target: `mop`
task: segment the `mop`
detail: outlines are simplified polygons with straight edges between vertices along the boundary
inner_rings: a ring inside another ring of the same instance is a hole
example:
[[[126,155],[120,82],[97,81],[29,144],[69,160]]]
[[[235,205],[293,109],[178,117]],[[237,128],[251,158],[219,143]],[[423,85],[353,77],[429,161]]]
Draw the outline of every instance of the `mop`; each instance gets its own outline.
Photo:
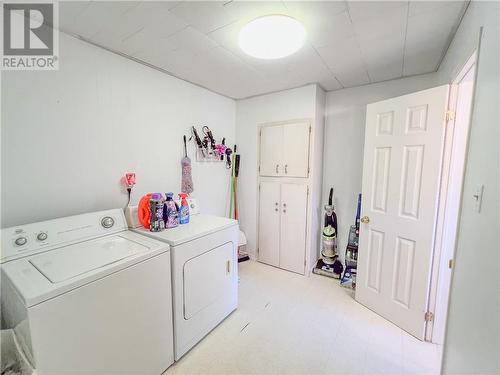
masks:
[[[191,194],[193,191],[192,171],[191,168],[191,160],[187,154],[186,137],[185,134],[183,138],[184,144],[184,150],[185,156],[181,159],[182,173],[181,191],[187,194]]]

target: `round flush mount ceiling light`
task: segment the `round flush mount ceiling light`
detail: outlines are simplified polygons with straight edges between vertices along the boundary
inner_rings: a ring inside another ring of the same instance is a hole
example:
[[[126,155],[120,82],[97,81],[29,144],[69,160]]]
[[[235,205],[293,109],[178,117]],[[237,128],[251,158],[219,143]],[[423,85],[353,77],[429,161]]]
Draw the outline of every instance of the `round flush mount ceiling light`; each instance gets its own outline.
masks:
[[[270,15],[255,19],[242,28],[239,34],[239,46],[245,53],[251,56],[262,59],[276,59],[288,56],[299,50],[304,45],[306,34],[304,27],[296,20],[290,17],[282,15]]]

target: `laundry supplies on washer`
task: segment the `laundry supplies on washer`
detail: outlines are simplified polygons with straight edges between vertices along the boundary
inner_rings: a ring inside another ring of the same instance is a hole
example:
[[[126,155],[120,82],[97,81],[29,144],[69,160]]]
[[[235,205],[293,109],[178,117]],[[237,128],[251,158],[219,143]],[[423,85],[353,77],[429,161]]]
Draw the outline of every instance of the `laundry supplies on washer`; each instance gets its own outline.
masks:
[[[180,202],[179,209],[179,223],[181,224],[185,224],[189,223],[190,214],[189,211],[189,205],[187,201],[187,197],[188,195],[184,193],[179,193]]]
[[[161,230],[165,229],[164,214],[164,200],[161,193],[153,193],[149,201],[150,215],[150,231],[155,232],[161,231]]]
[[[165,203],[164,212],[165,228],[173,228],[179,226],[179,207],[173,199],[173,194],[174,193],[170,192],[166,194],[166,199]]]

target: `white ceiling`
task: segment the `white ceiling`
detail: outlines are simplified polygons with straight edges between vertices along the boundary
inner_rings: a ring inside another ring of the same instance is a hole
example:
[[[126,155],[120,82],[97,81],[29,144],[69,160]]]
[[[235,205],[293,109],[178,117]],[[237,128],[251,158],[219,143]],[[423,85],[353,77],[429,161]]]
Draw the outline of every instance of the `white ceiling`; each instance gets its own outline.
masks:
[[[60,2],[59,21],[61,30],[81,37],[99,45],[142,61],[218,93],[237,99],[304,85],[317,82],[327,91],[436,71],[467,7],[468,1],[303,1],[226,1],[202,2],[194,1],[111,1],[76,1]],[[298,53],[279,60],[260,60],[245,55],[239,48],[237,42],[239,30],[249,21],[259,16],[276,13],[290,15],[303,23],[308,33],[308,41]]]

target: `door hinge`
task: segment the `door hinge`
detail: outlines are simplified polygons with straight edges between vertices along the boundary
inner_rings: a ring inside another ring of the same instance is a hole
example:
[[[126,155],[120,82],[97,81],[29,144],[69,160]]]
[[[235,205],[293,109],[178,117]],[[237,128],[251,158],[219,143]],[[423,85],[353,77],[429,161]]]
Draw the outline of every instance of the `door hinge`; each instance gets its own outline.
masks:
[[[428,312],[425,313],[424,320],[427,322],[433,321],[434,319],[434,315],[433,313],[428,311]]]
[[[312,131],[312,128],[310,124],[309,129],[309,135]]]
[[[445,121],[447,121],[454,120],[455,118],[455,112],[451,110],[449,110],[445,112]]]
[[[260,173],[261,168],[259,164],[258,170]]]
[[[450,270],[451,269],[453,268],[453,259],[449,259],[448,265]]]
[[[258,188],[260,192],[261,189],[261,185],[259,183],[259,187]]]
[[[307,186],[307,195],[309,195],[309,186]]]

